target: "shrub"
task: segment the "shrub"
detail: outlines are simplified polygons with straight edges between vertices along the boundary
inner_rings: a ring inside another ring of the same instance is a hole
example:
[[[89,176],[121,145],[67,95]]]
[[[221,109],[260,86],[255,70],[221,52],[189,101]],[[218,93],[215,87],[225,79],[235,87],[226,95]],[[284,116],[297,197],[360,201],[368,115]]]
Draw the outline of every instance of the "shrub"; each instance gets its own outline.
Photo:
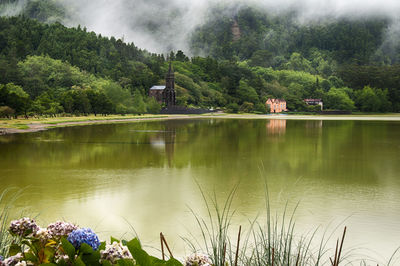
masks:
[[[239,105],[236,103],[231,103],[230,105],[229,103],[226,109],[227,112],[230,113],[238,113],[239,109]]]
[[[11,108],[8,106],[0,106],[0,117],[3,117],[10,118],[15,114],[15,110]]]
[[[240,111],[243,112],[247,113],[252,112],[254,108],[254,104],[249,102],[244,102],[240,107]]]
[[[100,242],[98,236],[89,228],[80,228],[75,225],[64,222],[58,222],[49,224],[47,228],[41,228],[33,219],[27,218],[23,218],[12,222],[8,230],[14,238],[14,243],[17,243],[19,239],[21,244],[12,244],[9,249],[8,256],[5,258],[0,256],[0,265],[40,265],[44,264],[51,265],[125,265],[129,266],[134,265],[147,265],[151,266],[156,265],[183,266],[180,262],[171,257],[168,262],[149,255],[143,249],[138,239],[136,238],[130,241],[111,239],[112,244],[108,245],[104,242]]]

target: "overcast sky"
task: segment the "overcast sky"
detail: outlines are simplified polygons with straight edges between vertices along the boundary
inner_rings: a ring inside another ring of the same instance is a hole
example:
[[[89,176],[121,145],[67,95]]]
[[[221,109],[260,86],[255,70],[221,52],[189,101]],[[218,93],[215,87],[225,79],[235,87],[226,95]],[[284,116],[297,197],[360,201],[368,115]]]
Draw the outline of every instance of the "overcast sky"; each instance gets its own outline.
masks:
[[[107,36],[124,37],[125,41],[133,42],[138,46],[153,52],[165,52],[171,49],[181,49],[187,51],[188,39],[193,29],[204,22],[210,8],[216,5],[228,4],[231,6],[236,4],[238,8],[243,4],[256,6],[260,9],[276,12],[284,11],[290,8],[299,11],[299,21],[305,23],[311,20],[319,19],[329,16],[330,18],[343,16],[354,17],[369,15],[385,15],[395,18],[400,17],[400,0],[245,0],[125,0],[56,0],[65,5],[69,11],[69,19],[63,22],[69,26],[76,26],[80,24],[87,27],[88,29]],[[153,23],[162,24],[161,28],[153,28],[152,33],[147,30]],[[17,7],[12,10],[17,11]],[[20,0],[23,2],[28,0]]]
[[[70,13],[72,18],[69,22],[72,26],[78,23],[84,25],[89,29],[109,36],[113,35],[119,38],[123,37],[127,41],[131,41],[140,47],[156,52],[163,52],[170,49],[179,49],[187,50],[187,39],[194,28],[203,23],[210,7],[220,4],[236,4],[240,6],[244,4],[258,6],[256,7],[274,12],[284,11],[289,8],[299,10],[299,21],[304,22],[325,17],[335,17],[346,16],[353,17],[369,15],[379,15],[383,14],[393,17],[400,16],[400,0],[278,0],[201,0],[81,0],[63,0],[64,4],[70,8],[73,7]],[[164,27],[148,32],[146,26],[154,22],[161,23]],[[169,35],[173,35],[174,41],[170,39]]]

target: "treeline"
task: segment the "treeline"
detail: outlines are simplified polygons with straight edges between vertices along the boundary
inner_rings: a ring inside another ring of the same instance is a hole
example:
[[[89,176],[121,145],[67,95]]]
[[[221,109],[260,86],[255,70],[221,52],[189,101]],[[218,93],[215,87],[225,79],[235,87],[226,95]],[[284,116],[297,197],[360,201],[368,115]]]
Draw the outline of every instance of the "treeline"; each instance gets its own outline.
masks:
[[[250,7],[243,7],[238,10],[233,6],[222,5],[210,11],[209,20],[203,25],[197,28],[193,35],[191,42],[191,49],[194,54],[206,53],[220,60],[238,61],[252,69],[263,68],[271,68],[277,71],[297,71],[319,76],[319,83],[312,85],[296,81],[290,84],[274,79],[286,89],[287,93],[278,93],[274,90],[268,93],[275,97],[282,97],[287,100],[291,110],[304,110],[299,101],[303,97],[315,97],[324,99],[326,109],[355,110],[370,112],[400,112],[400,64],[400,43],[390,48],[385,42],[389,27],[392,21],[384,16],[368,17],[361,17],[353,19],[343,18],[316,21],[302,24],[297,21],[298,15],[293,10],[278,15]],[[368,95],[369,99],[364,98],[369,104],[360,104],[361,95]],[[340,104],[334,99],[340,96],[347,104]],[[290,88],[299,87],[298,91],[306,90],[303,93],[296,93]],[[239,33],[233,34],[235,24],[239,29]],[[264,78],[267,83],[272,81]],[[293,98],[297,104],[293,105]],[[344,96],[352,101],[345,100]]]
[[[19,62],[14,70],[14,74],[18,77],[16,80],[18,84],[12,83],[0,84],[0,116],[5,117],[9,117],[21,115],[27,116],[42,115],[54,116],[66,113],[70,114],[83,115],[91,113],[104,115],[116,113],[120,114],[135,113],[133,114],[155,113],[160,112],[161,105],[152,98],[143,97],[140,91],[137,88],[132,94],[128,89],[124,88],[117,82],[107,79],[96,77],[95,75],[82,71],[68,63],[53,59],[47,56],[29,56],[24,60]]]
[[[272,14],[265,10],[256,9],[251,7],[243,7],[236,11],[237,6],[223,6],[210,10],[210,19],[203,25],[197,28],[193,35],[191,42],[192,51],[195,55],[204,52],[220,59],[231,59],[236,57],[240,60],[249,60],[254,58],[253,63],[258,65],[261,61],[264,67],[284,68],[293,53],[299,53],[313,63],[314,69],[319,66],[314,62],[315,56],[321,56],[328,62],[334,61],[340,64],[347,63],[367,64],[372,62],[378,64],[399,63],[399,51],[395,54],[389,54],[381,48],[391,20],[383,16],[354,18],[322,19],[301,24],[298,20],[299,15],[294,11],[282,12],[278,14]],[[233,39],[232,32],[232,27],[236,21],[240,31],[239,37]]]
[[[164,77],[164,68],[165,58],[161,55],[150,54],[137,48],[132,43],[128,44],[114,38],[106,38],[91,32],[87,32],[85,28],[67,28],[58,23],[49,25],[21,16],[9,18],[0,17],[0,84],[2,84],[2,95],[10,95],[0,100],[0,106],[8,106],[6,113],[12,111],[15,115],[73,113],[85,114],[90,113],[136,113],[157,112],[160,108],[159,104],[147,98],[147,89]],[[14,93],[7,93],[7,87],[19,86],[30,98],[23,106],[12,101]],[[104,103],[104,108],[99,108],[99,102]],[[57,107],[49,104],[50,102],[58,103]],[[134,104],[139,102],[139,107]]]
[[[0,82],[15,80],[17,78],[13,72],[17,62],[24,59],[29,55],[47,55],[54,59],[65,61],[87,72],[103,77],[108,77],[116,81],[123,79],[124,86],[132,90],[138,89],[144,90],[162,78],[164,74],[161,68],[165,60],[162,55],[150,54],[147,52],[139,49],[132,43],[128,44],[119,39],[103,37],[92,32],[87,32],[86,28],[68,28],[58,23],[50,24],[41,23],[36,20],[29,19],[24,17],[16,17],[8,18],[2,17],[0,20],[0,67],[8,69]]]
[[[386,88],[387,93],[390,100],[392,104],[392,110],[396,112],[400,112],[400,64],[388,66],[362,65],[344,65],[338,70],[338,74],[345,82],[349,86],[357,91],[363,88],[366,84],[371,87],[376,88]]]
[[[58,23],[46,24],[21,16],[0,19],[0,103],[2,116],[80,114],[94,113],[106,115],[112,113],[158,113],[161,107],[154,99],[147,97],[149,88],[154,85],[162,84],[169,65],[164,55],[151,54],[121,40],[103,37],[80,27],[76,28],[68,28]],[[177,101],[179,105],[193,107],[222,108],[231,112],[251,112],[266,113],[265,102],[268,98],[284,98],[290,111],[315,111],[315,107],[309,107],[304,102],[304,98],[322,98],[326,109],[374,112],[400,112],[398,69],[395,65],[386,67],[339,64],[322,50],[312,48],[313,60],[307,58],[298,52],[294,52],[279,66],[271,67],[267,58],[271,59],[269,50],[256,50],[249,59],[239,60],[235,57],[228,59],[208,57],[196,57],[188,58],[182,51],[172,52],[168,55],[173,64],[176,79]],[[388,77],[388,69],[393,76]]]

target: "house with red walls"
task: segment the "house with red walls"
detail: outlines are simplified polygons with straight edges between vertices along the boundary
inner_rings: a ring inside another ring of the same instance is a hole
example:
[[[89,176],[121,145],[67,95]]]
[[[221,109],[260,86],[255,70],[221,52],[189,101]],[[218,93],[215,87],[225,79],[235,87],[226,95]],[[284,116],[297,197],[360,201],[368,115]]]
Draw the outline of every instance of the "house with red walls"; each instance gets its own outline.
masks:
[[[271,113],[280,113],[286,111],[287,111],[286,105],[286,101],[282,99],[273,99],[269,98],[266,102],[266,107],[270,112]]]

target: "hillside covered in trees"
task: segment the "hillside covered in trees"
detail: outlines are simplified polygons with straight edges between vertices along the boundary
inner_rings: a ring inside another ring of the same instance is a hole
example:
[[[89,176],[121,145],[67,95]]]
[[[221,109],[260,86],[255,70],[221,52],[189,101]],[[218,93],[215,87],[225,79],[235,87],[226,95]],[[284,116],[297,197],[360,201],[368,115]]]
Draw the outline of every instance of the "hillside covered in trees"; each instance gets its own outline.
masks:
[[[261,12],[249,7],[243,7],[233,17],[215,8],[212,17],[194,31],[190,40],[190,51],[173,51],[166,55],[150,53],[120,39],[105,37],[89,31],[83,26],[68,28],[55,21],[64,16],[62,8],[53,0],[40,1],[29,1],[19,16],[0,18],[0,112],[2,116],[43,114],[54,115],[65,113],[75,114],[146,113],[158,113],[161,107],[156,101],[147,97],[148,90],[151,86],[163,83],[168,64],[167,57],[172,60],[175,72],[178,105],[223,108],[231,112],[256,112],[265,113],[265,100],[270,97],[286,99],[290,111],[309,111],[313,109],[304,104],[303,98],[323,98],[325,109],[371,112],[400,112],[400,50],[392,46],[385,46],[390,19],[384,17],[360,18],[355,20],[343,19],[305,24],[299,24],[290,12],[279,16]]]

